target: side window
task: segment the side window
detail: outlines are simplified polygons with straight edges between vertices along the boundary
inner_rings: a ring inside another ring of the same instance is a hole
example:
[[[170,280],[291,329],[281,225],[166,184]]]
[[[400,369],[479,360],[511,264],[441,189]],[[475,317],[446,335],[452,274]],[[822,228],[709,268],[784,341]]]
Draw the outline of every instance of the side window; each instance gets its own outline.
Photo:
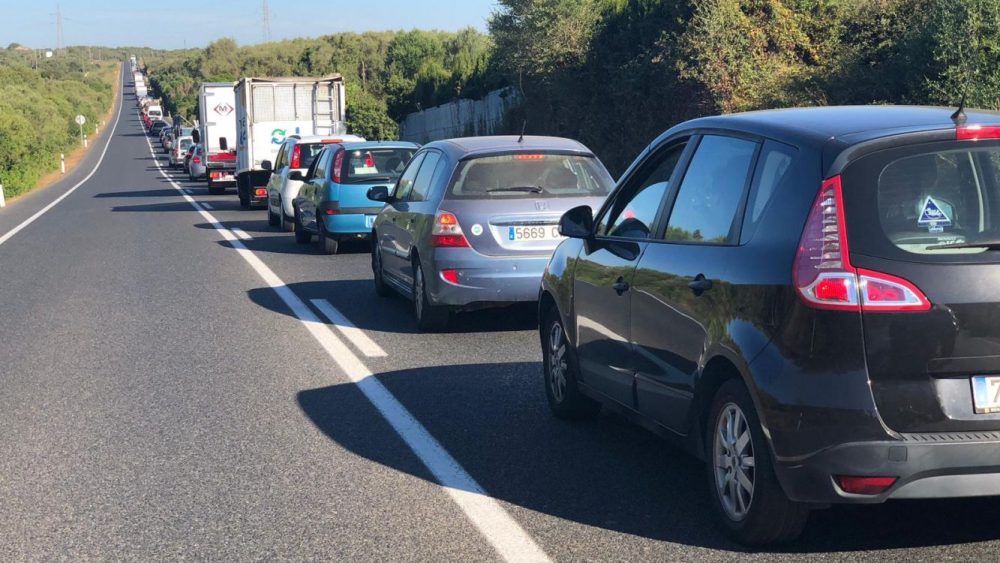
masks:
[[[425,158],[413,183],[412,188],[407,198],[410,201],[425,201],[431,187],[431,180],[437,165],[441,158],[441,154],[436,151],[428,151]]]
[[[613,204],[609,207],[598,225],[596,232],[602,235],[638,239],[645,239],[649,237],[663,198],[669,187],[671,177],[687,143],[687,141],[662,149],[661,154],[655,156],[641,169],[637,171],[617,195]]]
[[[737,225],[736,215],[741,203],[758,145],[755,141],[723,136],[707,135],[702,138],[680,185],[678,194],[668,222],[665,239],[671,241],[706,244],[731,244],[737,240],[734,230]]]
[[[285,166],[285,155],[287,151],[288,145],[283,143],[276,156],[275,161],[272,168],[276,171],[280,169]]]
[[[405,200],[409,195],[412,188],[419,169],[427,153],[421,153],[414,157],[409,163],[398,181],[393,194],[397,200]]]
[[[335,150],[324,150],[315,160],[313,172],[310,177],[326,179],[327,175],[328,165],[331,156]]]
[[[796,152],[795,148],[778,142],[767,140],[763,146],[755,170],[744,218],[740,242],[745,243],[751,239],[763,214],[769,206],[778,187],[784,183],[789,177],[788,173]]]

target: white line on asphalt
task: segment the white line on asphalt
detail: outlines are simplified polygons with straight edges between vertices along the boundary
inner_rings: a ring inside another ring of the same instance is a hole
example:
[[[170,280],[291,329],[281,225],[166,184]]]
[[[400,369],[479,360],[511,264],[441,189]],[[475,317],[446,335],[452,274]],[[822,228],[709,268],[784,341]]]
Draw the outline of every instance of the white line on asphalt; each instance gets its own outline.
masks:
[[[375,342],[365,334],[362,330],[358,328],[328,301],[324,299],[311,299],[310,302],[350,341],[364,354],[369,357],[383,357],[387,356],[386,352]]]
[[[210,203],[206,202],[199,202],[202,206],[203,207],[208,210],[214,210],[214,208]]]
[[[121,83],[118,112],[99,158],[93,169],[79,182],[70,188],[64,193],[24,221],[0,237],[0,246],[19,232],[32,223],[45,213],[54,207],[75,191],[82,185],[89,180],[100,167],[113,137],[124,106],[124,74],[120,75]]]
[[[238,237],[243,240],[252,240],[253,237],[241,229],[237,228],[230,228],[231,231]]]
[[[183,192],[189,195],[191,195],[194,193],[189,189],[184,189]]]
[[[360,390],[434,476],[445,491],[504,560],[522,562],[550,562],[549,558],[527,533],[496,500],[491,497],[459,463],[394,396],[332,330],[315,315],[308,307],[274,272],[192,197],[183,193],[183,188],[165,173],[159,161],[154,160],[160,172],[182,195],[229,243],[250,266],[276,293],[344,373]],[[155,156],[152,145],[147,137],[150,153]]]

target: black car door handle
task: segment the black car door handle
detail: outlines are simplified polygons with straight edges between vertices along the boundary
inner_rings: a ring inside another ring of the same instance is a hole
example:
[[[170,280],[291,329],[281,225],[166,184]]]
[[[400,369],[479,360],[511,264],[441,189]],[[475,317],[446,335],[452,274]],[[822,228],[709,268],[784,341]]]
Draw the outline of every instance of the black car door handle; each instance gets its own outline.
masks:
[[[625,291],[628,291],[630,287],[628,283],[620,276],[617,281],[612,285],[612,287],[620,297]]]
[[[697,295],[712,288],[713,285],[711,280],[707,278],[702,274],[698,274],[693,280],[688,283],[688,287]]]

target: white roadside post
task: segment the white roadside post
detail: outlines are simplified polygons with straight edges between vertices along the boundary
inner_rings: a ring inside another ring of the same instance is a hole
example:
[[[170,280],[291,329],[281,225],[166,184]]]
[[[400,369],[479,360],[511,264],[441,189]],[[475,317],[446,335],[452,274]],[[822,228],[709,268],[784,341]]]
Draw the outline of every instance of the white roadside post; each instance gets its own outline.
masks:
[[[86,118],[82,114],[78,114],[75,118],[75,122],[78,124],[80,131],[81,144],[86,147],[85,135],[83,130],[83,126],[86,122]]]
[[[65,174],[65,157],[64,153],[60,153],[60,164],[61,174]]]
[[[3,185],[4,184],[0,183],[0,208],[6,207],[5,206],[5,199],[4,194]]]

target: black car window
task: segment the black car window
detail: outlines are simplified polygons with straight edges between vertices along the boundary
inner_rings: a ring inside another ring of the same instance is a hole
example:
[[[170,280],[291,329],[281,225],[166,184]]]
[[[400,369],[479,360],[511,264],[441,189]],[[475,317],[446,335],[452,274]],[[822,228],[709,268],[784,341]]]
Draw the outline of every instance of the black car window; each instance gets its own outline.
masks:
[[[441,158],[441,154],[436,151],[428,151],[417,175],[413,183],[412,188],[407,197],[408,201],[425,201],[431,186],[431,181],[437,165]]]
[[[417,154],[408,164],[396,185],[393,196],[398,200],[405,200],[408,196],[413,187],[414,182],[421,164],[427,153]]]
[[[670,182],[670,179],[687,143],[681,142],[662,149],[656,154],[626,182],[625,186],[618,193],[612,205],[608,207],[597,227],[597,233],[602,235],[638,239],[649,238],[656,217]]]
[[[669,241],[704,244],[729,244],[736,240],[735,231],[737,211],[740,207],[758,146],[758,142],[732,137],[713,135],[707,135],[702,138],[686,171],[671,212],[664,238]]]
[[[789,180],[789,171],[796,152],[795,148],[778,142],[767,140],[763,145],[755,167],[754,176],[744,218],[740,242],[745,243],[751,239],[764,213],[771,203],[779,185]]]

